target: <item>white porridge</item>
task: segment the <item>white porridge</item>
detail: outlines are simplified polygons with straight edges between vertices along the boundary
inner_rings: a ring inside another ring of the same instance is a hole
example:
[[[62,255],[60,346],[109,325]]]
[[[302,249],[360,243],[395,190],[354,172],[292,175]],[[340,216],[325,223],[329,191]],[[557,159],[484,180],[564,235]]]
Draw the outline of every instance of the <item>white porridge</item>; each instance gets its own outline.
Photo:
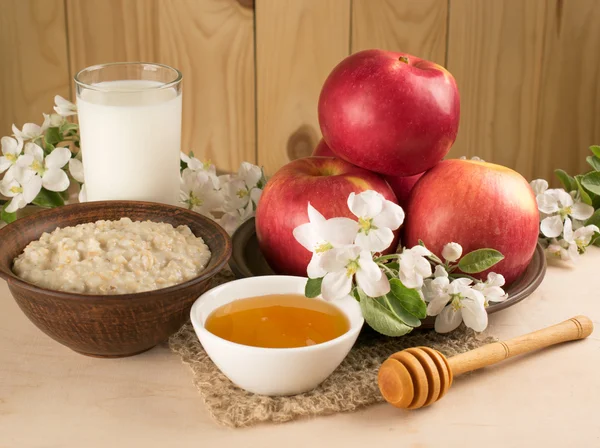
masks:
[[[125,294],[154,290],[182,283],[195,277],[204,270],[210,258],[210,250],[201,238],[195,236],[187,226],[174,227],[170,224],[147,221],[134,223],[129,217],[116,221],[101,221],[57,229],[50,233],[45,233],[37,240],[30,243],[14,261],[13,271],[21,278],[38,286],[54,290],[87,294]]]

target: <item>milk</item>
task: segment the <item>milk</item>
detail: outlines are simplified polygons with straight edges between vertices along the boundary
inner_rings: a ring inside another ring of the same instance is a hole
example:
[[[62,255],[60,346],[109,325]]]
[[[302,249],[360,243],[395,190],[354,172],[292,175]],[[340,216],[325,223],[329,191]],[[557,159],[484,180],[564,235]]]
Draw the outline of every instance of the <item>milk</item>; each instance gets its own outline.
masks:
[[[144,80],[126,80],[97,83],[92,86],[102,90],[83,89],[78,96],[77,103],[86,190],[88,201],[127,199],[177,204],[180,187],[179,160],[180,156],[182,95],[173,88],[157,89],[162,83]]]

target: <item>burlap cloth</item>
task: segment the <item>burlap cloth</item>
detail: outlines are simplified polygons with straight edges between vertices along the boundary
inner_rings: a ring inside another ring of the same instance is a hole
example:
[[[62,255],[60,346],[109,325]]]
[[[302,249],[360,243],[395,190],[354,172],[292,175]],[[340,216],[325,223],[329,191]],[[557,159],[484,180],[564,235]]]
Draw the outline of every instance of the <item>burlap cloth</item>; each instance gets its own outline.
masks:
[[[186,323],[169,341],[170,349],[180,355],[183,362],[193,370],[193,381],[212,417],[220,424],[232,427],[250,426],[262,422],[286,422],[300,417],[324,415],[351,411],[383,401],[377,386],[377,374],[379,366],[390,354],[409,347],[425,345],[436,349],[449,357],[481,346],[492,341],[492,338],[482,339],[463,327],[445,336],[431,331],[417,331],[400,338],[390,338],[379,335],[365,326],[354,347],[342,363],[327,380],[314,390],[300,395],[285,397],[271,397],[256,395],[242,390],[229,381],[212,362],[202,347],[190,323]],[[215,279],[215,285],[234,279],[232,272],[224,272]]]

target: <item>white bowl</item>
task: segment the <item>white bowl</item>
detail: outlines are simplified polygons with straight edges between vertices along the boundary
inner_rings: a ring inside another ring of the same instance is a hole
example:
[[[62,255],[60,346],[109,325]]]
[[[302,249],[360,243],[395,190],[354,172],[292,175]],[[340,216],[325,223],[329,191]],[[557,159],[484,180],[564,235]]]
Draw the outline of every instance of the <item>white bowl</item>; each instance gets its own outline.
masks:
[[[346,333],[332,340],[311,346],[295,348],[264,348],[242,345],[225,340],[209,332],[204,326],[207,318],[212,311],[221,306],[238,299],[271,294],[303,294],[307,278],[287,276],[261,276],[242,279],[226,283],[212,289],[200,296],[191,309],[191,322],[200,341],[208,355],[221,371],[235,384],[241,388],[257,394],[274,396],[299,394],[313,389],[325,380],[338,366],[346,356],[355,342],[364,322],[358,302],[350,296],[330,302],[341,310],[349,320],[350,328]]]

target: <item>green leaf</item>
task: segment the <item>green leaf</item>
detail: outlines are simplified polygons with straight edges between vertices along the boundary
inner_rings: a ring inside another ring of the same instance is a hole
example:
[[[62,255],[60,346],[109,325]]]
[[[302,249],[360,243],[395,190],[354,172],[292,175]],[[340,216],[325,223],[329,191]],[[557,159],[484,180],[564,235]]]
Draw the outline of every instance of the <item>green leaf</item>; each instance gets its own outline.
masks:
[[[360,298],[360,304],[363,316],[366,322],[376,331],[384,335],[394,337],[402,336],[412,331],[412,327],[405,324],[389,309],[387,308],[375,299],[368,297],[359,290]]]
[[[590,195],[588,193],[583,187],[581,183],[581,181],[584,176],[582,175],[576,175],[575,178],[577,185],[577,189],[580,195],[581,199],[581,201],[588,205],[592,205],[592,199]]]
[[[78,129],[78,124],[65,121],[60,127],[59,129],[60,133],[65,134],[72,133],[72,131],[77,131]]]
[[[590,151],[597,157],[600,158],[600,146],[598,145],[593,145],[589,147]]]
[[[399,263],[397,262],[391,262],[384,265],[386,266],[390,269],[397,271],[399,270]]]
[[[62,136],[60,131],[58,127],[51,127],[46,130],[44,137],[45,143],[55,146],[60,142],[62,141]]]
[[[389,309],[404,323],[412,327],[417,327],[421,325],[421,320],[417,317],[412,314],[407,310],[393,293],[389,293],[382,297],[386,304]]]
[[[591,167],[596,171],[600,171],[600,158],[599,158],[596,156],[588,156],[586,159],[586,160]]]
[[[587,190],[597,195],[600,195],[600,171],[594,171],[586,174],[581,177],[580,184]]]
[[[420,319],[424,319],[427,315],[427,307],[425,303],[421,298],[419,294],[416,290],[405,287],[399,279],[392,279],[390,282],[391,291],[401,306],[410,314]]]
[[[600,209],[598,210],[596,210],[592,216],[586,221],[585,220],[585,225],[595,225],[599,227],[600,229]]]
[[[554,172],[557,177],[560,181],[567,192],[577,190],[577,184],[576,180],[562,169],[558,169],[554,171]]]
[[[32,202],[32,203],[41,207],[50,208],[56,207],[64,205],[64,200],[60,193],[47,190],[43,187],[40,192]]]
[[[320,295],[321,293],[321,287],[323,279],[324,278],[311,279],[309,278],[306,284],[305,289],[305,296],[309,298],[314,298]]]
[[[461,271],[468,274],[473,274],[482,272],[490,268],[505,258],[499,251],[492,249],[487,249],[477,249],[463,256],[460,260],[458,264]]]
[[[6,208],[10,202],[6,202],[3,206],[0,213],[0,220],[5,222],[5,223],[9,224],[13,222],[17,219],[16,212],[14,212],[10,213],[6,212]]]

